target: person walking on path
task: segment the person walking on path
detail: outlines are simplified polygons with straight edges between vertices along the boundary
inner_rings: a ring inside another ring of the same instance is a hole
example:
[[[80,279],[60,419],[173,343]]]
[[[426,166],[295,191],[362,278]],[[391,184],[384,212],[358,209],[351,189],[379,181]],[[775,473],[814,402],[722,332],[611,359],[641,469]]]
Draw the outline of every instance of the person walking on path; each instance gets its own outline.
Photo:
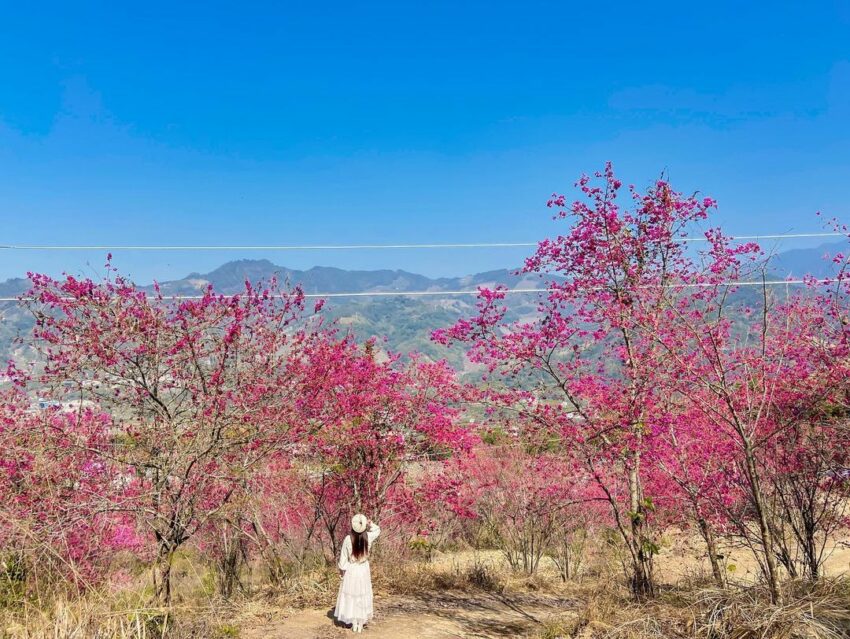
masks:
[[[335,618],[344,624],[351,624],[354,632],[362,632],[364,625],[373,617],[373,597],[370,568],[368,559],[371,546],[380,534],[380,527],[362,514],[355,514],[351,521],[351,533],[343,540],[338,566],[342,575],[342,579],[334,612]]]

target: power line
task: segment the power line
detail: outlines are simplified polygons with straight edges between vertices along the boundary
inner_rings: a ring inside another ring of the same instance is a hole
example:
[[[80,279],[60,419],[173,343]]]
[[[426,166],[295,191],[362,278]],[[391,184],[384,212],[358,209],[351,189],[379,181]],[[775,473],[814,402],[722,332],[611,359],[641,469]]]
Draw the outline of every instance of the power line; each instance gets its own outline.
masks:
[[[441,297],[478,295],[478,289],[468,290],[434,291],[373,291],[351,292],[311,293],[304,294],[304,298],[340,298],[363,297]],[[826,284],[835,283],[835,278],[807,280],[802,279],[762,281],[732,281],[712,283],[695,283],[672,285],[665,286],[665,288],[708,288],[716,286],[742,287],[761,286],[797,285],[811,283]],[[520,294],[543,293],[549,292],[549,288],[518,288],[514,289],[506,289],[500,292],[507,294]],[[191,300],[204,299],[204,295],[162,295],[163,299],[168,301]],[[34,301],[34,298],[20,297],[0,297],[0,302]],[[148,296],[148,299],[155,299],[157,296]],[[638,288],[653,288],[648,286],[642,286]]]
[[[846,234],[838,232],[816,232],[812,233],[780,234],[754,235],[729,236],[731,240],[735,241],[742,240],[786,239],[797,238],[841,237],[847,237]],[[692,238],[682,238],[678,241],[685,242],[703,242],[709,239],[705,237],[694,237]]]
[[[469,243],[428,243],[374,244],[333,244],[311,245],[135,245],[47,245],[12,244],[0,245],[0,250],[17,251],[91,251],[97,250],[116,251],[284,251],[381,250],[436,249],[503,248],[537,247],[539,242],[471,242]],[[732,241],[834,237],[844,237],[845,234],[837,232],[817,232],[811,233],[776,234],[729,236]],[[705,237],[686,237],[677,239],[678,242],[705,242],[709,240]]]
[[[119,246],[101,245],[0,245],[0,249],[13,250],[60,250],[65,251],[88,250],[122,250],[145,251],[221,251],[240,250],[263,251],[286,251],[345,250],[406,249],[474,248],[494,248],[527,247],[537,246],[537,243],[525,242],[515,243],[479,243],[421,244],[363,244],[341,245],[260,245],[238,246],[216,245],[123,245]]]

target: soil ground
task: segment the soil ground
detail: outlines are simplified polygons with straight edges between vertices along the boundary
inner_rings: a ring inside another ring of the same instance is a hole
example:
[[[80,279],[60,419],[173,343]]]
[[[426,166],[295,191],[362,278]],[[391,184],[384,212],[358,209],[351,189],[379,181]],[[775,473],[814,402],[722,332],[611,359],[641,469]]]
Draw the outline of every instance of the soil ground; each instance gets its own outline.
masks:
[[[376,616],[364,630],[363,635],[379,639],[421,638],[429,639],[529,637],[534,636],[542,621],[552,615],[562,615],[571,607],[571,602],[550,597],[533,595],[503,595],[492,593],[469,593],[444,592],[428,593],[415,597],[389,597],[376,599]],[[328,639],[354,636],[350,629],[335,624],[332,618],[332,609],[322,610],[312,609],[289,612],[285,618],[241,630],[240,639]]]

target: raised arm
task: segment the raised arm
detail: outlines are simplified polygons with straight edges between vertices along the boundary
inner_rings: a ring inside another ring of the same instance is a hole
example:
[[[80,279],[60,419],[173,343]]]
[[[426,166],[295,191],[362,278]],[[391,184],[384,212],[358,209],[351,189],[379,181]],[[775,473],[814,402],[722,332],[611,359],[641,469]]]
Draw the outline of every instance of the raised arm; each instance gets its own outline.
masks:
[[[367,528],[367,538],[370,545],[377,539],[380,534],[380,527],[375,523],[370,520],[369,524]]]

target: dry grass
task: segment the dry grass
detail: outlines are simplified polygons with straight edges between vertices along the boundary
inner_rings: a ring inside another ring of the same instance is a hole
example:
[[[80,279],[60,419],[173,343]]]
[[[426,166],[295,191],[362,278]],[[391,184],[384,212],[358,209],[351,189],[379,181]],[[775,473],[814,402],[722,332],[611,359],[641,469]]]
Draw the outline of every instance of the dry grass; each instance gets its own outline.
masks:
[[[675,588],[663,592],[656,600],[640,603],[634,602],[623,589],[602,587],[598,582],[574,591],[577,600],[581,602],[574,614],[555,616],[543,624],[539,635],[541,639],[656,639],[683,638],[706,639],[845,639],[850,637],[850,584],[843,580],[825,580],[813,587],[795,583],[786,584],[785,604],[771,605],[766,589],[760,586],[722,590],[714,588],[692,589]]]
[[[770,605],[765,588],[753,587],[731,591],[705,590],[697,594],[694,605],[702,612],[697,635],[712,639],[716,637],[729,637],[733,639],[801,639],[805,638],[836,639],[850,636],[850,584],[843,580],[825,580],[813,587],[791,582],[785,588],[783,605]]]
[[[281,583],[273,585],[265,584],[258,591],[256,597],[268,603],[275,603],[283,607],[300,608],[319,607],[325,604],[331,596],[335,595],[340,582],[336,566],[327,566],[303,571],[292,575]]]
[[[42,611],[31,609],[12,615],[0,612],[0,638],[5,639],[234,639],[240,637],[240,629],[257,621],[270,618],[279,614],[279,606],[259,600],[253,600],[213,607],[193,606],[175,606],[169,609],[153,608],[128,608],[108,607],[85,598],[73,601],[58,601],[51,607]]]
[[[497,565],[486,559],[476,558],[472,561],[454,564],[438,569],[426,563],[393,564],[373,571],[373,582],[376,590],[390,594],[413,596],[424,593],[446,590],[500,592],[504,591],[507,585],[508,577]]]
[[[86,599],[73,601],[57,601],[49,610],[41,611],[29,608],[12,618],[5,616],[0,623],[0,636],[25,639],[162,639],[169,636],[178,639],[211,639],[222,635],[215,623],[209,623],[210,617],[203,615],[185,614],[186,610],[176,609],[167,610],[152,608],[122,609],[112,609]]]
[[[451,591],[462,594],[489,593],[501,598],[546,601],[552,613],[539,624],[538,635],[541,639],[654,639],[682,638],[703,639],[850,639],[850,583],[845,580],[824,580],[814,587],[798,583],[786,583],[784,605],[770,605],[766,590],[759,586],[736,587],[726,591],[706,586],[700,574],[667,587],[652,601],[636,603],[618,580],[602,575],[586,578],[580,583],[564,584],[548,575],[533,577],[513,575],[486,555],[473,555],[462,561],[438,566],[420,562],[376,564],[373,574],[376,592],[404,600]],[[224,639],[240,637],[240,628],[250,628],[259,621],[280,618],[282,610],[295,608],[326,609],[340,583],[335,568],[331,567],[301,572],[277,587],[264,586],[249,596],[227,602],[196,594],[196,598],[167,610],[143,607],[146,592],[137,589],[117,594],[92,593],[78,600],[58,599],[50,605],[29,605],[0,611],[0,638],[49,639]]]

